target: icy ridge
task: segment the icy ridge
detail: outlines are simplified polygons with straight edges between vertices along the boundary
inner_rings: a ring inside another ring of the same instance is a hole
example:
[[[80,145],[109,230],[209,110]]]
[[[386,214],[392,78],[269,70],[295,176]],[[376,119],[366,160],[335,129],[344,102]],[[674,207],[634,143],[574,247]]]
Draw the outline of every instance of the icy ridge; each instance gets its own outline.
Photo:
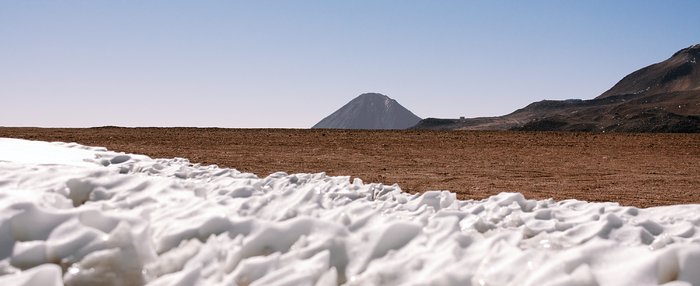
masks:
[[[398,185],[366,184],[360,180],[316,174],[296,174],[276,173],[264,178],[230,169],[192,164],[185,159],[153,159],[140,155],[124,154],[79,145],[0,139],[0,151],[14,147],[13,158],[0,152],[0,285],[400,285],[664,285],[700,285],[700,205],[683,205],[642,209],[610,203],[591,203],[580,201],[528,200],[518,193],[502,193],[483,200],[457,200],[454,192],[434,191],[413,195],[402,192]],[[51,154],[27,160],[33,154]]]

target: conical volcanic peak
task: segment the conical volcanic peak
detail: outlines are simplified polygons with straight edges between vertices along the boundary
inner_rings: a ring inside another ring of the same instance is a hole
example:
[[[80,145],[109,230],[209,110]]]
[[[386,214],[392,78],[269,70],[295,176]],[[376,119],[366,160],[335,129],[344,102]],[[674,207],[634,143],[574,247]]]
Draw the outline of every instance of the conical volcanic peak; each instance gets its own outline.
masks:
[[[700,43],[674,53],[672,57],[662,62],[645,67],[632,73],[625,77],[609,90],[596,98],[603,98],[622,95],[647,95],[680,91],[685,91],[700,90],[700,67],[698,63],[700,59]]]
[[[364,93],[352,100],[381,100],[390,99],[390,100],[392,99],[387,96],[379,93]]]
[[[392,99],[385,95],[377,93],[365,93],[355,98],[339,109],[316,124],[311,128],[350,129],[406,129],[411,127],[418,123],[421,119],[410,111],[399,104],[396,100]]]

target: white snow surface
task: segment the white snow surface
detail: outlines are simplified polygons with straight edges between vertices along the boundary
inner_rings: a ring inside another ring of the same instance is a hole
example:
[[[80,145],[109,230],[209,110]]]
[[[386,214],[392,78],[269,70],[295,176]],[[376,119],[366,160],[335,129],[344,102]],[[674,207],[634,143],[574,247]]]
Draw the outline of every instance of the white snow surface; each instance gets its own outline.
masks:
[[[700,285],[700,205],[680,205],[642,209],[610,203],[590,203],[582,201],[528,200],[518,193],[504,193],[481,200],[457,200],[454,192],[428,191],[421,194],[405,194],[397,185],[365,184],[361,180],[315,174],[273,174],[264,178],[230,169],[193,164],[184,159],[158,159],[72,144],[0,139],[0,285],[419,285]]]

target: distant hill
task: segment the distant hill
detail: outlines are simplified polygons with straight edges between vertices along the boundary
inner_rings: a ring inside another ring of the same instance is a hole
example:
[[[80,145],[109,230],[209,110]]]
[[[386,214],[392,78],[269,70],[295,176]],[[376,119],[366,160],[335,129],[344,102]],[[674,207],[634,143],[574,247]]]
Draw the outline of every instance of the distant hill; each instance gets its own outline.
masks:
[[[421,119],[410,111],[402,106],[397,101],[379,93],[366,93],[360,95],[343,106],[339,109],[323,119],[311,128],[348,129],[406,129],[411,127],[418,123]]]
[[[562,101],[548,100],[533,103],[508,115],[492,117],[461,119],[440,119],[430,118],[423,120],[413,128],[419,129],[500,130],[566,131],[661,132],[700,132],[700,67],[697,62],[700,58],[700,45],[695,45],[681,50],[674,54],[668,60],[648,66],[632,73],[624,78],[609,90],[594,99],[588,100],[566,100]]]
[[[682,91],[695,91],[700,90],[700,70],[697,62],[700,60],[700,44],[680,50],[671,56],[668,60],[645,67],[626,76],[610,89],[596,98],[603,98],[621,95],[637,95],[667,93]]]

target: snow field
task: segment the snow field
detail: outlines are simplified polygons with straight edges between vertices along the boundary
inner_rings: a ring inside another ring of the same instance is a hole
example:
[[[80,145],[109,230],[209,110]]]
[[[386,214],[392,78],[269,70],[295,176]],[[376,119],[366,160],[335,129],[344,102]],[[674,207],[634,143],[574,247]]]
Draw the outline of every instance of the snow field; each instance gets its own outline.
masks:
[[[700,285],[700,205],[681,205],[643,209],[621,206],[615,203],[591,203],[580,201],[528,200],[518,193],[503,193],[478,201],[460,201],[452,192],[432,191],[414,195],[403,193],[397,185],[365,184],[361,180],[315,174],[273,174],[264,178],[230,169],[197,165],[183,159],[152,159],[141,155],[123,154],[72,144],[0,139],[0,285],[439,285]]]

